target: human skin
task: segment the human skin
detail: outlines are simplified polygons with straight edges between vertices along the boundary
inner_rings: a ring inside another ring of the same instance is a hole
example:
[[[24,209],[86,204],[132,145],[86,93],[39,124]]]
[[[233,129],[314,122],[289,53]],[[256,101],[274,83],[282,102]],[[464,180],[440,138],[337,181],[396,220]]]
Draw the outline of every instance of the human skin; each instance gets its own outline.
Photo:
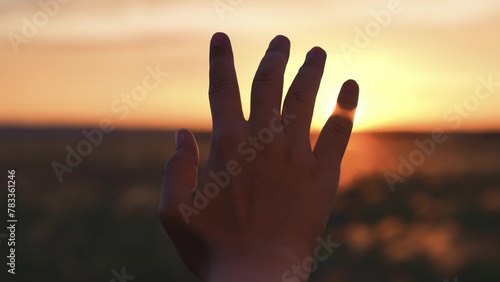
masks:
[[[312,256],[317,244],[317,238],[323,236],[338,186],[341,162],[352,130],[352,120],[358,99],[359,87],[354,80],[347,80],[341,88],[335,111],[325,124],[313,150],[310,141],[310,127],[315,101],[326,59],[326,52],[317,46],[311,49],[291,85],[281,108],[284,70],[289,57],[290,43],[286,37],[279,35],[272,40],[258,68],[251,88],[251,111],[248,121],[243,116],[231,45],[228,36],[222,33],[215,33],[212,38],[210,46],[209,95],[213,126],[210,154],[201,172],[198,176],[199,155],[196,140],[190,131],[183,129],[176,132],[176,148],[166,165],[164,173],[164,188],[159,210],[162,225],[174,243],[179,254],[189,269],[204,281],[216,282],[229,281],[283,281],[283,274],[295,265],[301,265],[305,258]],[[299,279],[307,281],[309,273]]]

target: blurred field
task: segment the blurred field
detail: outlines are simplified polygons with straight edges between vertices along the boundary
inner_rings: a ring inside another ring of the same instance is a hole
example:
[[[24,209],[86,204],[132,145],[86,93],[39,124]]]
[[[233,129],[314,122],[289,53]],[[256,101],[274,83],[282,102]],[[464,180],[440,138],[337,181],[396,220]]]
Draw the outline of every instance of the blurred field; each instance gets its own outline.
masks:
[[[402,183],[397,183],[393,193],[383,176],[386,171],[396,172],[401,157],[406,158],[417,148],[414,141],[429,138],[431,134],[389,133],[367,134],[354,134],[345,158],[339,194],[335,202],[327,231],[340,246],[327,261],[320,264],[310,281],[387,281],[391,282],[436,281],[458,277],[458,281],[500,281],[500,134],[448,134],[448,140],[436,146],[435,151]],[[135,281],[199,281],[186,270],[155,216],[161,190],[163,165],[174,147],[173,132],[134,131],[117,131],[105,136],[103,142],[70,173],[64,174],[64,181],[60,184],[51,167],[53,161],[64,163],[67,145],[74,147],[84,137],[79,129],[44,129],[40,130],[5,128],[0,130],[0,173],[7,176],[7,169],[15,168],[17,172],[17,281],[111,281],[113,268],[120,272],[124,266],[127,274],[136,276]],[[202,161],[207,157],[211,134],[197,133]],[[6,259],[6,241],[2,239],[1,250],[2,278]],[[1,189],[0,207],[6,207],[6,189]],[[6,212],[1,212],[1,233],[5,233]]]

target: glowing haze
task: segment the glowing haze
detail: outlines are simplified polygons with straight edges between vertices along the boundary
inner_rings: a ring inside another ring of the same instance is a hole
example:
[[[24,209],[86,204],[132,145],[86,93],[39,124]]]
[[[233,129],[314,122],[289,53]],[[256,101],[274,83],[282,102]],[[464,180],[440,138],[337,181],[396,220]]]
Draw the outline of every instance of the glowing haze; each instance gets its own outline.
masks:
[[[306,52],[313,46],[322,46],[328,53],[327,65],[317,100],[313,128],[319,129],[333,109],[337,93],[343,81],[352,77],[360,83],[361,95],[356,121],[356,130],[432,130],[438,127],[450,130],[500,130],[500,9],[500,0],[437,1],[423,0],[292,1],[220,0],[195,1],[51,0],[31,1],[5,0],[0,3],[0,80],[2,99],[0,106],[0,126],[96,126],[107,117],[119,128],[172,128],[211,129],[210,114],[207,94],[208,80],[208,45],[211,35],[217,31],[227,32],[232,41],[244,109],[247,116],[249,111],[249,91],[255,70],[270,40],[278,33],[290,37],[292,48],[285,81],[285,90],[303,61]]]

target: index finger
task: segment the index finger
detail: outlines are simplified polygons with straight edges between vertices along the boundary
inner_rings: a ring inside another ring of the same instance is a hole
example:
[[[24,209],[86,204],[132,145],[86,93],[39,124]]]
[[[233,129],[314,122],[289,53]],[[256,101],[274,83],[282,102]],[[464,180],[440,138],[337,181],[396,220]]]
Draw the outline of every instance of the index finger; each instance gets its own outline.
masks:
[[[230,41],[227,35],[219,32],[214,34],[211,40],[210,47],[209,66],[209,96],[213,125],[214,128],[225,123],[232,122],[239,122],[244,120],[238,84],[234,64],[233,54]]]

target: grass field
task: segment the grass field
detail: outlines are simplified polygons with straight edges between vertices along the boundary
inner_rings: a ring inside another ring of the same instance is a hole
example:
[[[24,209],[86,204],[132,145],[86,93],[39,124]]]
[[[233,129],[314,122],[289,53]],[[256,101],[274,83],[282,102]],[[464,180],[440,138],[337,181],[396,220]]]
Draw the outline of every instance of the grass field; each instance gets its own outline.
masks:
[[[343,164],[340,190],[332,210],[327,232],[340,246],[312,275],[311,281],[390,281],[398,282],[451,280],[457,276],[459,281],[500,281],[500,134],[447,134],[445,142],[430,144],[431,134],[391,133],[360,133],[353,136]],[[103,141],[70,172],[63,174],[63,182],[59,181],[51,165],[54,161],[64,163],[68,146],[74,148],[85,138],[80,129],[38,129],[2,128],[0,132],[0,172],[6,180],[7,169],[16,169],[17,190],[16,281],[112,281],[114,270],[135,276],[134,281],[199,281],[187,271],[161,227],[156,215],[161,188],[163,166],[174,147],[173,132],[135,131],[116,131],[104,136]],[[203,165],[210,143],[210,133],[197,133]],[[5,266],[7,253],[6,240],[1,239],[1,264]],[[399,175],[404,180],[391,185],[387,181],[388,172]],[[0,205],[4,211],[7,201],[7,189],[2,189]],[[5,233],[6,212],[1,212],[0,233]],[[406,168],[404,178],[397,170]]]

